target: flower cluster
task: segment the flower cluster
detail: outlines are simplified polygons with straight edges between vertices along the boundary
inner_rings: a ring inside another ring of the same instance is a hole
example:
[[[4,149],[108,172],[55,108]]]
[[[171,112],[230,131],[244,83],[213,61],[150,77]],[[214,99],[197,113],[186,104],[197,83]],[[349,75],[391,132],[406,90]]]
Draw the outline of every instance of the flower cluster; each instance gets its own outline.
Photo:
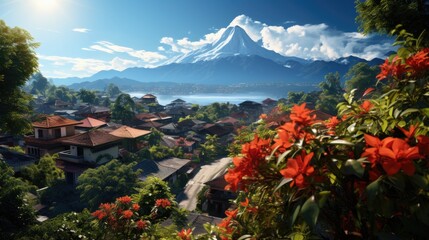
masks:
[[[409,77],[414,78],[419,77],[424,74],[429,68],[429,48],[426,48],[410,56],[405,59],[400,58],[399,56],[395,56],[392,60],[386,59],[384,63],[380,66],[381,72],[377,76],[377,80],[383,80],[387,78],[392,77],[396,79],[404,79],[405,77]]]
[[[192,238],[192,229],[188,228],[189,229],[182,229],[179,233],[178,231],[177,235],[181,240],[191,240]]]
[[[217,225],[220,229],[220,236],[222,240],[232,239],[231,238],[232,234],[236,231],[237,228],[234,225],[234,219],[237,217],[238,209],[234,209],[236,210],[227,210],[226,209],[225,214],[227,217],[225,218]]]
[[[132,198],[128,196],[124,196],[116,199],[115,203],[104,203],[100,204],[99,209],[90,214],[99,221],[99,226],[102,228],[103,236],[107,238],[111,236],[123,237],[128,238],[133,238],[142,234],[150,225],[150,221],[144,216],[140,216],[139,209],[140,211],[140,206],[138,203],[134,203]]]
[[[155,203],[155,206],[158,207],[166,208],[171,206],[171,203],[169,199],[157,199]]]

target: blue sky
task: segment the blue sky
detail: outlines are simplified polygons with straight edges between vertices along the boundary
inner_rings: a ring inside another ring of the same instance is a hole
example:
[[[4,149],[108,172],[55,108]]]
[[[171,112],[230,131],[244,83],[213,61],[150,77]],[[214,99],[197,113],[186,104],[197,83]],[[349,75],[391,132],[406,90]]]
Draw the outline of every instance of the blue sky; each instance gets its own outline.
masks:
[[[112,69],[121,70],[130,67],[155,67],[161,65],[170,58],[196,49],[216,40],[227,26],[238,25],[244,28],[251,38],[266,48],[287,56],[295,56],[310,59],[330,60],[345,56],[352,55],[368,59],[381,56],[391,49],[392,40],[379,36],[363,36],[357,32],[356,15],[353,0],[194,0],[34,0],[1,0],[0,5],[0,18],[10,26],[16,26],[26,29],[41,45],[36,51],[39,57],[40,71],[47,77],[89,76],[99,71]]]

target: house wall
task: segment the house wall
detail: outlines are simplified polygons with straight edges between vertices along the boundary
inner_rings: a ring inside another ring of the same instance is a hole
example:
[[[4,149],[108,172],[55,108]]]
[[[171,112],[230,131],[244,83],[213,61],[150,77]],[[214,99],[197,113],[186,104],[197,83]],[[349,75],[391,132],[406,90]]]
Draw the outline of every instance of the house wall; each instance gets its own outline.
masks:
[[[114,158],[118,158],[119,148],[117,145],[110,148],[96,152],[92,152],[90,148],[84,148],[84,159],[87,161],[91,162],[95,162],[100,155],[108,154],[112,156]],[[103,159],[103,161],[99,163],[101,163],[112,159]]]
[[[61,137],[70,136],[75,134],[75,127],[73,126],[68,126],[66,127],[54,128],[48,129],[38,128],[34,128],[35,136],[36,139],[53,139],[58,137],[55,137],[55,130],[60,129],[61,135]],[[41,130],[42,134],[42,135],[39,134]]]

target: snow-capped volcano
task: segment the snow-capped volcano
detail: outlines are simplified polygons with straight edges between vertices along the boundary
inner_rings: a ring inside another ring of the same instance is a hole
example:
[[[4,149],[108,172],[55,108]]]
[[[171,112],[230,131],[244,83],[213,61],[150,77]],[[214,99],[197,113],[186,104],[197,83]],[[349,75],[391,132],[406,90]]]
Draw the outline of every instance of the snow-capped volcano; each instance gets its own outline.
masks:
[[[193,63],[201,61],[209,61],[222,58],[241,55],[248,56],[255,55],[278,62],[283,62],[289,59],[273,51],[271,51],[260,46],[249,37],[245,30],[238,26],[231,26],[226,29],[220,38],[216,41],[201,48],[177,57],[167,63]]]

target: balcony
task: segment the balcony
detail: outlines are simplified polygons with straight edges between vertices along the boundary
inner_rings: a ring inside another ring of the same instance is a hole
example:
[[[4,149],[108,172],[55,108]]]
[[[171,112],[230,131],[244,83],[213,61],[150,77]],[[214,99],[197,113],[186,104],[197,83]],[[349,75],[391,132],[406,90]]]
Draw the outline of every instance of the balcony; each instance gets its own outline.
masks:
[[[66,151],[59,152],[59,159],[64,161],[76,163],[86,163],[86,162],[83,157],[84,156],[78,156],[71,154],[71,152],[70,150],[66,150]]]

